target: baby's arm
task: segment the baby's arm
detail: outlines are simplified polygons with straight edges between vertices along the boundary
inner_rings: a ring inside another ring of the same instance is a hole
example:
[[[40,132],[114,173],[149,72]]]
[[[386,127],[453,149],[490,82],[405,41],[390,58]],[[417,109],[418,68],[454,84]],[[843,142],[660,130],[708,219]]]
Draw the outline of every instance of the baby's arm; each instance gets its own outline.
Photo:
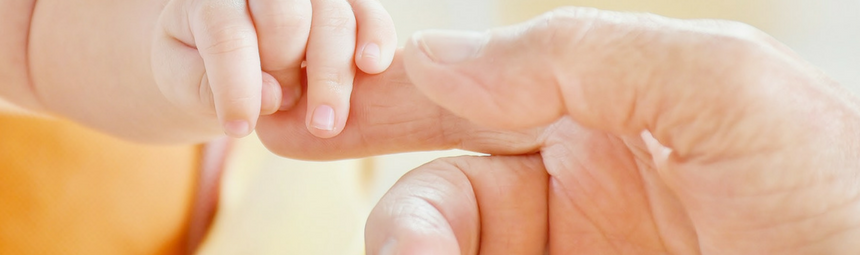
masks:
[[[3,31],[11,31],[0,40],[0,97],[26,109],[61,116],[113,135],[137,141],[170,143],[206,141],[223,133],[223,117],[220,122],[215,114],[218,103],[239,105],[238,110],[223,112],[253,121],[260,112],[270,113],[279,108],[282,94],[279,90],[283,85],[283,95],[289,95],[291,89],[300,88],[300,67],[308,41],[307,37],[313,37],[310,43],[327,40],[312,31],[292,37],[276,23],[268,31],[280,31],[281,35],[267,39],[267,33],[258,34],[263,55],[262,65],[249,62],[235,61],[229,57],[222,58],[220,67],[209,69],[210,64],[218,65],[218,61],[203,63],[199,56],[188,61],[171,61],[153,64],[153,38],[164,39],[164,27],[158,22],[170,0],[137,0],[123,1],[101,0],[39,0],[38,2],[4,1],[0,9]],[[318,93],[331,95],[344,107],[335,110],[348,110],[349,95],[344,87],[351,86],[353,73],[343,73],[353,64],[343,65],[342,60],[328,60],[320,51],[316,61],[309,61],[311,66],[320,66],[327,61],[333,62],[332,69],[318,68],[314,77],[349,77],[336,80],[340,86],[330,86],[331,90]],[[207,31],[213,40],[208,46],[218,55],[217,46],[225,50],[220,53],[232,53],[230,47],[258,39],[245,33],[231,33],[244,29],[233,23],[210,23],[218,20],[202,20],[207,26],[222,29]],[[168,83],[157,87],[153,67],[166,67],[192,79],[185,83]],[[194,55],[197,51],[195,38],[201,38],[206,34],[191,34],[192,25],[187,22],[171,33],[195,35],[189,41],[173,41],[184,44],[183,51],[169,53]],[[390,38],[379,40],[381,50],[378,71],[388,66],[394,49],[393,25],[389,24]],[[172,89],[188,92],[189,87],[196,103],[206,103],[202,111],[195,111],[169,95]],[[295,0],[258,0],[264,10],[274,10],[270,17],[277,17],[291,3],[302,3]],[[240,0],[196,1],[198,3],[221,3],[207,6],[235,7],[248,2]],[[211,77],[218,78],[223,86],[212,86],[227,97],[212,97],[215,92],[206,84]],[[339,24],[350,27],[349,17],[334,16],[336,21],[328,28],[337,28]],[[365,33],[375,25],[364,26],[359,17],[359,34]],[[274,56],[285,50],[292,52],[292,56],[281,55],[269,58],[266,51],[271,51]],[[367,58],[358,55],[359,68],[365,69]],[[337,119],[336,133],[341,130],[346,115]],[[256,48],[257,45],[241,44],[234,50]],[[336,0],[314,0],[310,3],[332,3]],[[357,46],[354,39],[349,47],[349,53]],[[180,14],[188,14],[189,9],[179,8]],[[290,98],[285,98],[285,108],[289,108]],[[391,23],[386,14],[380,21]],[[245,58],[260,59],[244,52]],[[292,93],[294,103],[300,92]],[[371,64],[365,71],[375,72]],[[379,4],[374,2],[357,0],[352,3],[361,2]],[[357,14],[364,9],[355,5]],[[333,47],[319,47],[321,51]],[[288,42],[277,41],[288,37]],[[358,43],[367,42],[360,37]],[[342,40],[341,36],[330,40]],[[261,72],[261,68],[272,73]]]
[[[134,0],[124,1],[102,0],[37,0],[29,31],[29,71],[35,94],[47,112],[67,118],[104,132],[128,139],[146,142],[168,143],[205,141],[223,133],[212,116],[191,113],[168,101],[155,84],[151,70],[150,53],[156,22],[167,0]]]
[[[31,1],[0,1],[0,17],[4,17],[0,21],[0,67],[0,114],[7,113],[18,113],[25,109],[40,109],[39,103],[30,91],[29,80],[27,73],[27,40],[31,13],[35,4],[35,0]]]
[[[155,85],[149,62],[152,37],[157,19],[167,0],[141,0],[123,1],[101,0],[33,0],[29,1],[0,1],[0,67],[0,99],[14,106],[5,108],[22,108],[28,111],[70,119],[101,131],[130,140],[161,143],[196,142],[208,140],[222,133],[213,118],[188,113],[167,101]]]

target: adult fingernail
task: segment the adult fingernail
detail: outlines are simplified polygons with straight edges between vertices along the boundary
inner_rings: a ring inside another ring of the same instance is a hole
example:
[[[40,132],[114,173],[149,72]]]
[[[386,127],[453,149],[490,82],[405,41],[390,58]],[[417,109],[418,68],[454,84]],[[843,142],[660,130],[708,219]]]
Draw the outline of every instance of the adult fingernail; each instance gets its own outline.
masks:
[[[396,240],[394,239],[390,239],[384,243],[382,247],[377,254],[378,255],[395,255],[396,253]]]
[[[371,59],[374,61],[378,61],[380,58],[381,51],[379,46],[377,44],[373,43],[368,43],[363,49],[361,57],[364,58]]]
[[[456,31],[430,30],[417,33],[415,37],[422,51],[434,62],[446,64],[452,64],[462,62],[477,57],[480,51],[487,42],[488,38],[484,33],[474,32]]]
[[[225,131],[227,135],[234,137],[244,137],[250,133],[250,126],[247,121],[239,120],[235,120],[233,121],[227,121],[224,125]]]
[[[311,120],[311,126],[314,128],[326,131],[332,131],[334,128],[335,117],[335,113],[333,108],[327,105],[319,105],[314,111]]]

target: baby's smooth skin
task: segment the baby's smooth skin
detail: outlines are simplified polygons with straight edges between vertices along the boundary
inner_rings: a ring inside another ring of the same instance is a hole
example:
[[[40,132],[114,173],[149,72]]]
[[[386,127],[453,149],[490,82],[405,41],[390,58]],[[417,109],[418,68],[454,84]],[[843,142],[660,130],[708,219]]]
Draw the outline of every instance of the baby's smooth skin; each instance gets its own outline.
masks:
[[[36,1],[13,1],[0,3],[3,37],[0,41],[0,98],[26,110],[60,116],[123,139],[153,143],[181,143],[206,141],[224,133],[236,137],[246,136],[254,129],[259,116],[291,108],[302,96],[303,61],[307,66],[307,127],[317,137],[333,137],[342,131],[348,116],[353,79],[357,70],[372,74],[384,71],[391,63],[396,45],[396,36],[391,18],[376,0],[137,0],[127,1],[93,0],[40,0]]]
[[[156,36],[153,53],[153,70],[162,92],[172,101],[189,109],[210,112],[214,108],[228,135],[239,137],[247,135],[253,129],[259,114],[271,114],[278,110],[288,110],[300,97],[302,92],[301,79],[303,61],[307,60],[308,106],[306,124],[310,132],[319,137],[333,137],[342,131],[348,117],[350,96],[357,65],[361,71],[374,74],[384,71],[391,63],[396,45],[395,32],[390,16],[376,0],[223,0],[215,1],[193,0],[172,0],[159,19],[160,32]]]

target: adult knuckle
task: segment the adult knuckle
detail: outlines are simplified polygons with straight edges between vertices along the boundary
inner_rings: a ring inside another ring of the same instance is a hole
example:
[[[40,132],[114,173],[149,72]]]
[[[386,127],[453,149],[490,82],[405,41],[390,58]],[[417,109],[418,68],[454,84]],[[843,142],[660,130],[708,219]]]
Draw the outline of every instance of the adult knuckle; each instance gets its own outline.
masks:
[[[549,12],[541,16],[537,20],[529,29],[531,43],[539,46],[539,48],[544,49],[553,54],[559,54],[563,51],[585,39],[587,35],[594,25],[600,19],[601,11],[593,8],[573,7],[560,7]]]
[[[750,55],[750,50],[759,51],[761,47],[769,45],[770,36],[758,29],[746,23],[736,21],[720,20],[705,20],[699,22],[699,26],[702,27],[702,34],[711,41],[710,43],[716,45],[717,52],[722,53],[732,53],[744,55]]]
[[[767,35],[764,32],[746,23],[736,21],[722,20],[717,20],[718,25],[731,36],[740,40],[756,41]]]
[[[446,157],[433,160],[422,166],[423,170],[431,173],[440,179],[448,183],[456,183],[455,179],[459,177],[472,167],[470,159],[474,159],[474,157],[468,156],[460,156],[456,157]]]
[[[723,56],[723,58],[730,57],[735,59],[733,66],[740,67],[749,67],[745,64],[752,64],[760,62],[763,58],[765,53],[762,48],[767,46],[761,38],[761,36],[753,27],[746,25],[742,26],[734,25],[730,25],[734,28],[723,30],[722,33],[711,34],[710,39],[713,41],[707,44],[712,46],[712,54],[718,54],[715,57]]]
[[[599,10],[599,9],[583,7],[559,7],[545,14],[542,18],[547,25],[548,28],[553,29],[566,29],[576,25],[580,26],[584,24],[590,24],[594,21],[602,18],[604,11]]]

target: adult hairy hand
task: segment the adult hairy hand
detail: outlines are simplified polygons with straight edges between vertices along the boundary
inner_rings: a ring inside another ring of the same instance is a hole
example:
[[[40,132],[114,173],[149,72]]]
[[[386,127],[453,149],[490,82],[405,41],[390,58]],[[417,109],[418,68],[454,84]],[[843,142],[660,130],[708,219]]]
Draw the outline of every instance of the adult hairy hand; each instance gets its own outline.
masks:
[[[356,80],[349,122],[339,137],[319,140],[304,128],[304,108],[263,117],[257,131],[266,146],[280,155],[308,159],[335,159],[405,151],[456,148],[483,152],[499,156],[443,159],[414,170],[391,189],[370,216],[366,232],[368,254],[539,254],[547,250],[552,254],[691,254],[856,253],[860,231],[859,175],[860,113],[854,97],[771,38],[748,26],[729,22],[673,20],[654,16],[622,14],[585,9],[561,9],[524,24],[483,33],[427,32],[415,35],[388,71],[379,75],[360,75]]]
[[[511,140],[488,153],[533,143],[539,152],[509,150],[506,156],[453,158],[437,161],[410,172],[386,195],[370,216],[366,234],[369,254],[541,254],[545,251],[554,254],[855,254],[860,251],[860,155],[860,112],[855,98],[773,39],[746,25],[719,21],[679,21],[655,16],[614,13],[588,9],[570,8],[557,10],[524,24],[480,33],[431,31],[415,34],[403,53],[406,72],[421,92],[446,109],[477,124],[504,130],[528,130],[534,140]]]

